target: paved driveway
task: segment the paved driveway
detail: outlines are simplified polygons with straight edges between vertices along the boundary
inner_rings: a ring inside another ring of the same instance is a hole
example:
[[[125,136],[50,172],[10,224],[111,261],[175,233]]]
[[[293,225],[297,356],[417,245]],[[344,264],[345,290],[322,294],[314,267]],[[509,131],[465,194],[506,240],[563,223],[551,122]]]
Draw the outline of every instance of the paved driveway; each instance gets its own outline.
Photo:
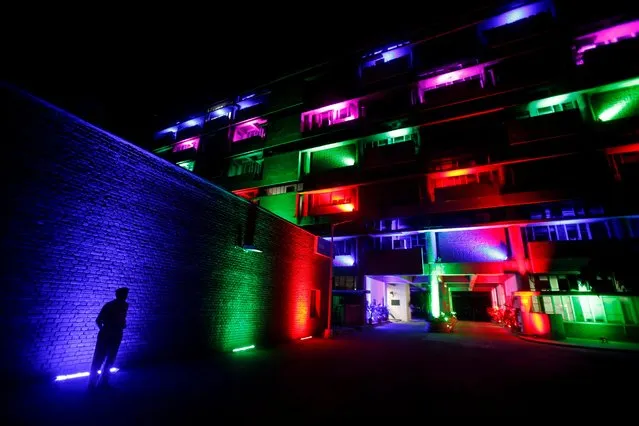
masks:
[[[10,424],[109,424],[116,426],[131,424],[254,424],[272,419],[290,420],[300,424],[352,423],[351,417],[360,425],[363,420],[409,417],[421,422],[443,416],[449,421],[468,416],[488,416],[497,421],[513,421],[517,418],[542,421],[567,415],[592,416],[604,411],[610,416],[622,415],[636,405],[634,391],[639,372],[636,354],[549,346],[522,341],[501,328],[486,324],[461,322],[454,334],[425,334],[423,324],[391,324],[377,328],[340,334],[331,340],[315,339],[297,342],[274,349],[224,355],[211,361],[149,366],[122,371],[114,376],[115,389],[95,395],[85,393],[86,379],[30,387],[10,392],[8,412],[12,417]]]

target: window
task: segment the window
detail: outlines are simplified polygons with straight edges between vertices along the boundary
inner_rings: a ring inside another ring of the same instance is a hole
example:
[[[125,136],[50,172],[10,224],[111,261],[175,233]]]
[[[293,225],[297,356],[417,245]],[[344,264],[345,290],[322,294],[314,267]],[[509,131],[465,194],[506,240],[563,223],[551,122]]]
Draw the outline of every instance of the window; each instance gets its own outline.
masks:
[[[386,236],[374,237],[373,242],[374,248],[380,250],[402,250],[420,247],[426,248],[426,233],[416,233],[414,234],[395,236],[390,235]]]
[[[639,298],[635,297],[615,296],[580,295],[576,296],[570,295],[550,295],[548,296],[533,296],[533,312],[540,312],[550,314],[561,314],[565,322],[597,323],[618,324],[637,324],[638,322],[636,305],[639,305]]]
[[[366,150],[379,147],[405,142],[414,142],[414,134],[408,134],[395,137],[389,137],[381,139],[371,140],[364,142],[364,149]]]
[[[559,103],[555,105],[541,107],[537,109],[537,115],[542,115],[572,110],[578,109],[578,105],[577,101],[571,101],[569,102]]]
[[[251,175],[251,174],[257,177],[261,174],[262,164],[262,158],[261,154],[251,156],[233,159],[230,164],[229,169],[228,176],[231,177],[236,176]]]
[[[266,194],[270,196],[271,195],[276,195],[295,192],[303,190],[303,183],[299,183],[297,184],[284,185],[268,188],[266,190]]]
[[[320,290],[312,289],[310,292],[310,299],[309,314],[310,318],[319,318],[320,314]]]
[[[334,276],[334,289],[356,290],[356,276]]]

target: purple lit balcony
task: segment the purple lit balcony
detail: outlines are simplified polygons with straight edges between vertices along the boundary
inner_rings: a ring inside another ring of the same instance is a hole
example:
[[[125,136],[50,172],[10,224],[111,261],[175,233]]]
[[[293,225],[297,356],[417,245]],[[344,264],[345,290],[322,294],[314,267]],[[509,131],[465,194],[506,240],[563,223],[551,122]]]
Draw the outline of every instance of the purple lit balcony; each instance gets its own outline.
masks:
[[[498,44],[523,38],[530,34],[534,34],[546,29],[554,17],[555,13],[553,2],[550,0],[544,0],[521,6],[488,19],[478,25],[478,31],[483,40],[491,44]]]
[[[248,139],[253,138],[259,138],[264,139],[266,135],[266,132],[263,126],[267,123],[267,120],[262,118],[256,118],[237,124],[233,127],[232,134],[232,142],[237,142]]]
[[[492,76],[485,70],[498,62],[490,62],[462,68],[460,63],[456,66],[462,69],[454,70],[419,81],[418,86],[419,99],[421,103],[426,103],[426,92],[467,81],[477,80],[479,87],[484,88],[487,82],[492,80]]]
[[[383,79],[406,71],[412,67],[412,50],[409,42],[404,42],[378,50],[363,56],[360,68],[360,76],[364,82],[369,83]]]
[[[199,137],[194,137],[192,138],[186,139],[175,144],[174,145],[172,151],[174,153],[185,151],[191,149],[198,151],[200,139]]]
[[[575,53],[575,61],[577,65],[583,65],[585,61],[584,58],[584,53],[590,50],[627,40],[636,38],[639,31],[639,20],[635,20],[604,29],[588,34],[576,38],[574,47]]]
[[[331,126],[358,119],[360,115],[359,108],[359,99],[352,99],[313,110],[302,113],[301,120],[301,131],[305,132]]]

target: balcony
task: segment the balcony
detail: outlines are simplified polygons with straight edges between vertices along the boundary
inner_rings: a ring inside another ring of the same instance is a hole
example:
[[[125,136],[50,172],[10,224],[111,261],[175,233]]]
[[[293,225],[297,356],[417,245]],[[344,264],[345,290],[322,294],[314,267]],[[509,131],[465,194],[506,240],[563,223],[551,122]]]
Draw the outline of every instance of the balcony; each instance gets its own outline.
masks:
[[[479,34],[486,44],[493,46],[499,45],[526,38],[539,33],[546,31],[552,27],[554,23],[554,8],[551,0],[544,0],[534,3],[522,6],[493,17],[482,22],[478,27]]]
[[[369,84],[409,71],[412,66],[412,52],[408,42],[404,42],[364,55],[360,68],[361,79],[364,84]]]
[[[465,66],[461,63],[443,68],[438,70],[439,74],[419,81],[418,86],[418,94],[420,103],[428,105],[430,107],[451,103],[465,99],[470,99],[482,95],[482,89],[488,85],[492,85],[492,76],[486,73],[486,69],[494,64],[494,62],[469,66]]]
[[[257,118],[253,118],[232,126],[229,133],[231,141],[231,153],[237,153],[255,150],[263,147],[266,136],[266,131],[265,127],[267,123],[267,119]]]
[[[230,190],[234,190],[251,187],[258,186],[262,185],[262,177],[261,173],[247,173],[245,174],[237,175],[229,177],[223,178],[223,185],[226,189]]]
[[[360,271],[364,275],[422,275],[424,272],[424,268],[422,256],[422,247],[399,250],[375,250],[367,251],[362,257]]]
[[[409,216],[418,212],[421,201],[421,181],[417,178],[399,180],[366,185],[359,188],[360,202],[360,209],[366,217],[377,218],[396,217]]]
[[[413,162],[416,160],[416,144],[411,140],[399,143],[394,143],[389,145],[369,147],[364,150],[363,158],[361,160],[361,166],[364,170],[394,166],[398,164]]]
[[[383,97],[373,97],[362,100],[360,105],[362,113],[368,122],[376,122],[388,120],[403,114],[409,110],[412,104],[411,86],[406,86],[402,88],[384,92]]]
[[[552,81],[565,76],[574,68],[570,52],[559,43],[556,43],[548,48],[541,49],[526,53],[513,56],[488,67],[487,72],[492,73],[494,80],[495,90],[500,91]]]
[[[343,187],[341,188],[334,188],[318,191],[303,193],[302,203],[300,213],[301,217],[313,216],[314,217],[328,215],[351,213],[358,210],[358,187]]]
[[[510,121],[506,124],[509,143],[513,145],[549,140],[554,140],[580,134],[583,130],[583,120],[579,109],[574,109],[566,111],[543,115],[535,117]]]
[[[442,188],[436,188],[434,192],[434,197],[437,202],[444,202],[464,199],[469,198],[476,198],[496,195],[500,195],[500,185],[495,183],[471,183],[471,184]]]
[[[301,118],[301,132],[309,132],[323,130],[327,128],[349,122],[360,118],[360,99],[353,99],[326,106],[302,113]]]

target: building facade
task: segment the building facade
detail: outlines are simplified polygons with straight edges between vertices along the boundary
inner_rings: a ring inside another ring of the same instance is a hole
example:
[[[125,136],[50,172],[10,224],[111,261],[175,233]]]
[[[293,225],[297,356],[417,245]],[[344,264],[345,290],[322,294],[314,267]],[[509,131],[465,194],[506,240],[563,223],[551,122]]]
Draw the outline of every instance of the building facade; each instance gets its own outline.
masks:
[[[500,5],[471,14],[458,26],[310,69],[215,104],[198,115],[157,132],[153,149],[157,154],[208,179],[325,239],[327,254],[333,240],[333,321],[344,324],[364,323],[376,314],[372,306],[384,307],[391,318],[403,321],[455,311],[461,319],[485,319],[487,307],[517,306],[536,314],[562,317],[567,334],[581,334],[580,325],[602,325],[618,338],[635,337],[639,318],[639,303],[624,291],[636,286],[623,269],[638,249],[639,213],[635,186],[639,181],[639,64],[631,59],[639,53],[639,18],[609,4],[589,14],[567,1],[542,0]]]

